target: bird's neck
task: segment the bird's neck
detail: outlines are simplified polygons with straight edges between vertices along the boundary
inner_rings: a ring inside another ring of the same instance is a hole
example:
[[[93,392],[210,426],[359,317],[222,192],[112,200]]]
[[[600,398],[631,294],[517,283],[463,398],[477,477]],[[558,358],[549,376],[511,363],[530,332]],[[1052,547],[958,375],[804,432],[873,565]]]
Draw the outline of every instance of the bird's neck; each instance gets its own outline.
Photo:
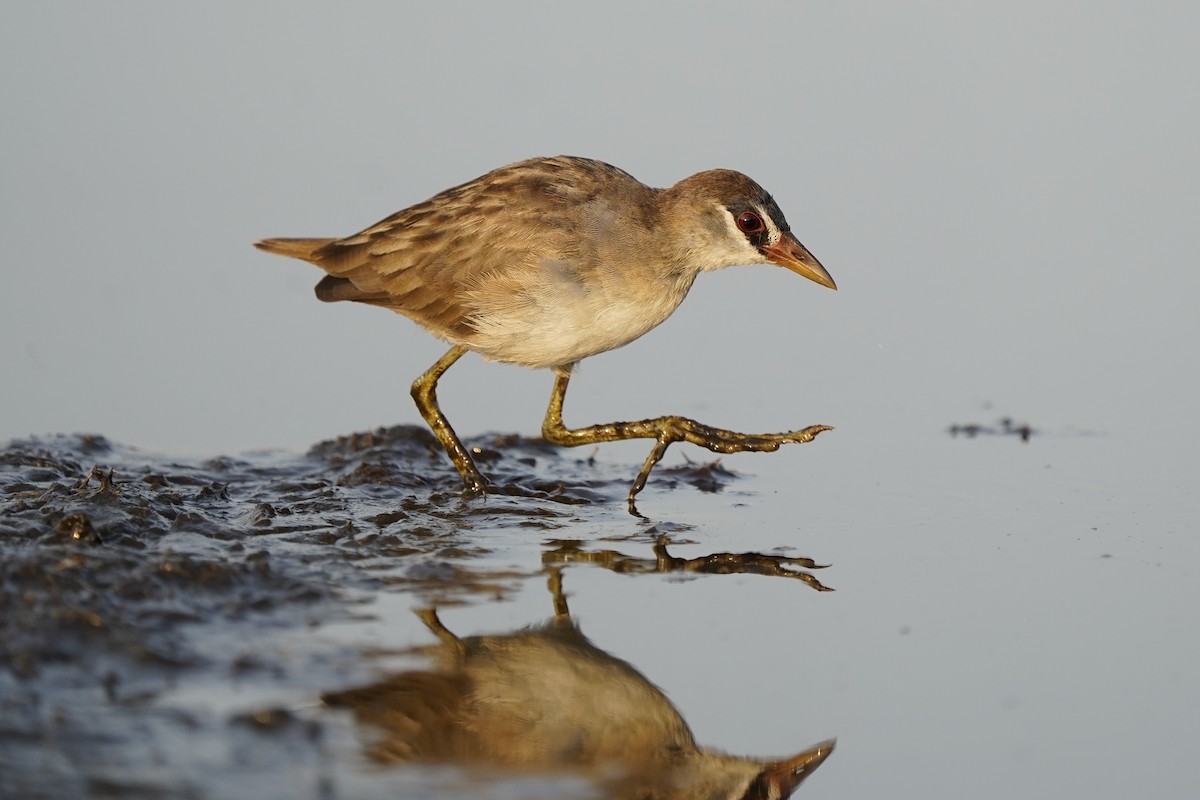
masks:
[[[742,249],[743,241],[727,219],[728,213],[716,200],[695,191],[686,180],[667,189],[660,190],[655,198],[660,229],[654,238],[659,248],[662,261],[675,274],[686,278],[688,285],[700,272],[718,269],[739,264],[751,263]]]

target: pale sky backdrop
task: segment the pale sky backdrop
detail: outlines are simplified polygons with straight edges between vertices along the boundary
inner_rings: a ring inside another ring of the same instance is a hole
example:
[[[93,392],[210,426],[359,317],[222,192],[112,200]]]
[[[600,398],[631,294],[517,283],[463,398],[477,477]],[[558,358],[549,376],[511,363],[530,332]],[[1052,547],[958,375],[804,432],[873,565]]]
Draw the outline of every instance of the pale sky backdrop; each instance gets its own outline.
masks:
[[[404,318],[366,306],[319,304],[310,293],[320,271],[252,249],[261,236],[348,235],[393,212],[499,165],[534,155],[568,153],[605,159],[658,186],[717,165],[746,171],[773,192],[800,237],[839,281],[836,295],[781,269],[761,267],[703,275],[676,316],[641,341],[586,362],[568,401],[567,422],[581,424],[669,412],[694,414],[721,426],[771,430],[818,422],[869,427],[882,407],[933,428],[997,410],[1054,427],[1175,424],[1196,402],[1197,274],[1200,7],[1187,3],[520,3],[13,3],[0,7],[0,130],[0,232],[6,245],[0,311],[3,381],[0,439],[52,432],[94,431],[142,448],[184,454],[304,447],[320,438],[395,422],[419,422],[407,386],[445,347]],[[551,377],[470,357],[445,377],[440,398],[461,433],[539,430]]]

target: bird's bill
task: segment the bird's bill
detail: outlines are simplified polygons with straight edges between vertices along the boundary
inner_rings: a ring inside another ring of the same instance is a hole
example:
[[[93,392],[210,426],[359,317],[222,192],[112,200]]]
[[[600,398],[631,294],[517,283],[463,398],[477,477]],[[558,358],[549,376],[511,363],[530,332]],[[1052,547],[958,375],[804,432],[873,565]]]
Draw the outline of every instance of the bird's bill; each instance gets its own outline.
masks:
[[[837,741],[832,739],[823,742],[793,757],[769,764],[764,768],[763,773],[769,782],[777,788],[779,797],[787,797],[831,754]]]
[[[785,232],[777,243],[763,247],[762,251],[766,254],[770,262],[786,268],[831,289],[837,288],[833,279],[819,262],[791,232]]]

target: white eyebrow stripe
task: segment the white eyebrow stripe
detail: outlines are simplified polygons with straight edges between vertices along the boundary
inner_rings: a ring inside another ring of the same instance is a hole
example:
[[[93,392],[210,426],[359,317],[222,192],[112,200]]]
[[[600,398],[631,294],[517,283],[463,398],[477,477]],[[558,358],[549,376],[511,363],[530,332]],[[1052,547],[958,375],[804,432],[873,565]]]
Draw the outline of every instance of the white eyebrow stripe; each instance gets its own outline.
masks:
[[[768,243],[773,244],[778,243],[782,237],[782,232],[767,212],[760,206],[755,203],[754,209],[763,221],[768,231]]]

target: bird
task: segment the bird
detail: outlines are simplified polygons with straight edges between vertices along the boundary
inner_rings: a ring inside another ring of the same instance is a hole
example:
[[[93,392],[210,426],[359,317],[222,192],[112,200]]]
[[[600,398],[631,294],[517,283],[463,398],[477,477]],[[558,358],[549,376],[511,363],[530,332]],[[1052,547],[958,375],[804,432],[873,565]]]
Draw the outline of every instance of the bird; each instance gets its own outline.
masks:
[[[588,158],[556,155],[512,163],[443,191],[345,238],[268,238],[255,243],[259,249],[309,262],[327,272],[314,289],[320,301],[363,303],[397,311],[452,346],[412,384],[411,393],[420,412],[460,473],[466,494],[485,494],[488,483],[439,406],[435,389],[441,376],[469,350],[496,362],[553,370],[556,379],[541,431],[544,440],[567,447],[642,438],[656,441],[627,495],[628,512],[641,517],[634,501],[672,442],[687,441],[719,454],[776,451],[782,444],[808,442],[831,426],[817,425],[783,433],[748,434],[717,428],[678,415],[570,429],[563,423],[563,403],[573,368],[583,359],[627,345],[664,322],[682,302],[700,273],[736,265],[775,264],[836,291],[834,279],[791,231],[781,209],[769,193],[747,175],[726,168],[702,171],[665,188],[652,188],[614,165]]]
[[[375,729],[367,755],[383,764],[441,764],[533,774],[574,773],[597,784],[614,800],[765,800],[786,798],[832,754],[836,741],[828,739],[797,754],[774,760],[732,755],[698,745],[687,722],[662,691],[632,665],[593,645],[571,618],[561,591],[561,572],[554,571],[549,579],[557,613],[548,622],[508,633],[460,637],[445,627],[434,608],[419,609],[416,614],[441,643],[432,649],[436,668],[395,674],[367,686],[323,693],[326,706],[351,710],[358,721]]]

